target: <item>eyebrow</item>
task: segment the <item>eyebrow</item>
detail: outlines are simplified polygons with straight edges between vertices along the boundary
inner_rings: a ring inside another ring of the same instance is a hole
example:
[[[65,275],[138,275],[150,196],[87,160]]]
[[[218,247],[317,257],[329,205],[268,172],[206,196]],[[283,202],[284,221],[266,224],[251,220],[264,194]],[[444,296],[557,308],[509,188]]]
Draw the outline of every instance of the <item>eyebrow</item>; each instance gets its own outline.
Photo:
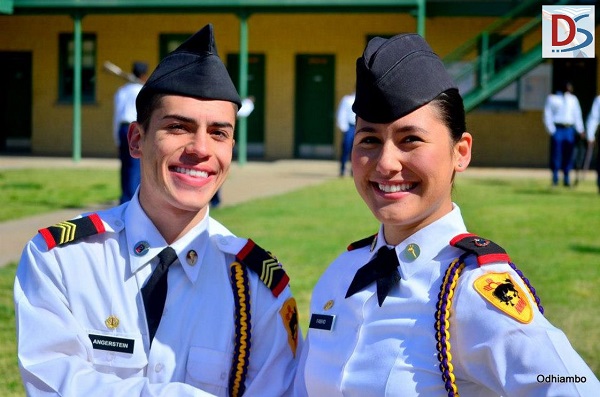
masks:
[[[417,126],[411,124],[409,125],[405,125],[395,129],[394,132],[397,133],[406,133],[417,132],[428,133],[428,131],[427,130]],[[371,126],[365,126],[357,130],[355,134],[361,133],[377,133],[377,129]]]
[[[162,120],[173,119],[186,123],[198,124],[197,123],[195,119],[180,115],[176,114],[168,114],[163,116]],[[227,122],[220,122],[217,121],[210,123],[211,128],[212,127],[225,128],[232,128],[233,130],[234,126],[231,123]]]

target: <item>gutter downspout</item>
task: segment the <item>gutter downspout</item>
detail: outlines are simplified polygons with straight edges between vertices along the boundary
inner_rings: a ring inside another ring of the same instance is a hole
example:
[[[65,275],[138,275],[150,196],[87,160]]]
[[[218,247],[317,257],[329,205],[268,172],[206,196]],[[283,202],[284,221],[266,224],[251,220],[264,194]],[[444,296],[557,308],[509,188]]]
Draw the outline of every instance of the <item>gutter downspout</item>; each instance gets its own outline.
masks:
[[[72,156],[73,162],[79,162],[81,158],[81,116],[82,88],[82,24],[83,14],[78,12],[77,12],[72,15],[74,22],[74,50],[73,48],[74,57],[73,72],[74,70],[73,91],[73,141]]]
[[[238,16],[240,20],[239,53],[239,93],[242,99],[246,98],[248,95],[248,20],[250,13],[246,12],[240,12]],[[238,162],[241,167],[247,162],[247,117],[241,117],[237,119],[238,131],[239,134],[237,142],[238,146]]]

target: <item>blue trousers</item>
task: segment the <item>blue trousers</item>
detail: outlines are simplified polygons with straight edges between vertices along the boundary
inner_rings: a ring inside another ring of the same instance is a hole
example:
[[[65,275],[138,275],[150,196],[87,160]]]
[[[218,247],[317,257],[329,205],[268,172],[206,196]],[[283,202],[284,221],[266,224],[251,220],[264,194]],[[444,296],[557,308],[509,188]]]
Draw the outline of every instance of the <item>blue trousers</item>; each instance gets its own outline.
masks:
[[[121,191],[120,204],[131,200],[140,182],[141,177],[140,170],[140,160],[130,156],[127,135],[129,124],[125,123],[121,123],[119,130],[119,155],[121,163],[120,176]]]
[[[570,184],[569,174],[573,167],[573,160],[576,132],[573,127],[557,127],[555,133],[551,136],[550,155],[550,166],[552,173],[552,182],[554,185],[558,184],[559,177],[558,172],[563,171],[563,182],[566,186]]]
[[[343,176],[345,172],[346,162],[349,160],[353,144],[354,135],[355,131],[355,125],[350,125],[349,129],[344,133],[342,141],[340,164],[340,176]]]

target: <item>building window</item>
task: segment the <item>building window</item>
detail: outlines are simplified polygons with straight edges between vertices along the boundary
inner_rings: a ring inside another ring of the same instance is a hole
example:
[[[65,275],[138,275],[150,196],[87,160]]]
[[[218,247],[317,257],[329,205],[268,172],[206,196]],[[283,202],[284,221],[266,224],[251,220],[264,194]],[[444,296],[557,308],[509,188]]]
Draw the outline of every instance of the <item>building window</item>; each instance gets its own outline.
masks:
[[[177,34],[160,34],[159,39],[159,56],[161,60],[173,51],[194,33],[186,34],[179,33]]]
[[[74,71],[74,38],[72,33],[61,33],[59,36],[59,102],[73,102]],[[82,35],[82,96],[81,98],[83,103],[90,103],[95,101],[96,85],[96,34],[86,33]]]

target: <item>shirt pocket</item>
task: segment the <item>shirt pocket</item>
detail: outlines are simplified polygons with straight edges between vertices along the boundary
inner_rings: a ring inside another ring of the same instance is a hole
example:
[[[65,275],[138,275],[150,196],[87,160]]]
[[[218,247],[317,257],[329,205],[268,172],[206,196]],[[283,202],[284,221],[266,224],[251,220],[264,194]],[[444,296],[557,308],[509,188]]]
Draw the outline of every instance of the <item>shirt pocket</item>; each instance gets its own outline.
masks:
[[[231,355],[227,353],[206,348],[192,346],[189,351],[185,383],[192,385],[212,394],[225,396],[227,391],[231,359]]]
[[[126,378],[144,375],[144,370],[148,364],[148,360],[144,348],[142,334],[123,334],[113,333],[107,334],[94,331],[90,331],[88,334],[92,343],[92,362],[96,370],[103,373],[114,374],[122,378]],[[134,351],[130,352],[131,348]]]

